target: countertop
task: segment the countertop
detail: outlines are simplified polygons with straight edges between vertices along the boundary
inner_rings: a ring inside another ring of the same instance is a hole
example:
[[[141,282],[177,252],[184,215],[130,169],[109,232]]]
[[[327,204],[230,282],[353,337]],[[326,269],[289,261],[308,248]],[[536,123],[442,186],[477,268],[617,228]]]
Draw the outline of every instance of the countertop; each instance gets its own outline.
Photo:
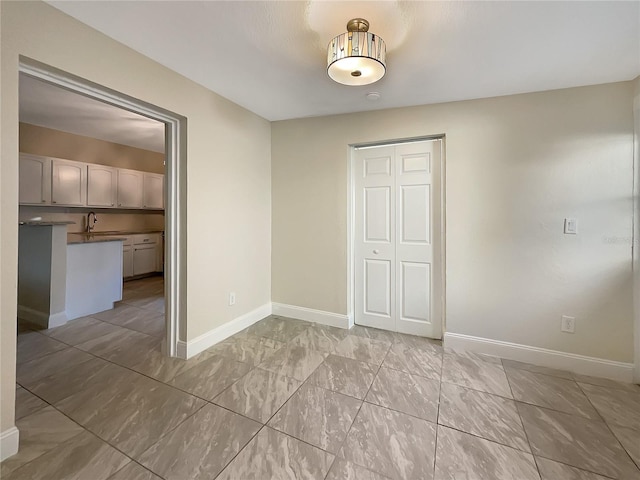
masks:
[[[20,224],[18,225],[36,226],[50,226],[67,225],[71,225],[76,223],[77,222],[69,221],[22,221],[18,223]]]
[[[134,230],[130,231],[102,231],[92,232],[91,235],[96,236],[122,236],[140,234],[144,234],[163,233],[163,230]],[[77,232],[73,234],[83,235],[87,233],[81,232]]]
[[[117,241],[123,241],[126,239],[123,237],[100,235],[77,233],[69,233],[67,236],[67,244],[80,244],[95,243]]]

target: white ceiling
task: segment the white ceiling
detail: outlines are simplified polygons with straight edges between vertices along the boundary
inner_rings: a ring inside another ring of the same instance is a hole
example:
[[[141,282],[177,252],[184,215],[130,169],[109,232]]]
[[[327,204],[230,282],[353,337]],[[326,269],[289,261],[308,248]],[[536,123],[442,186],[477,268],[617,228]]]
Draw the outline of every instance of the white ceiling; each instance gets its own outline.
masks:
[[[162,153],[164,152],[164,124],[140,115],[128,111],[69,91],[22,74],[19,80],[19,118],[22,122],[121,144]]]
[[[287,1],[239,2],[217,1],[53,1],[53,6],[227,98],[270,120],[275,120],[469,99],[628,80],[640,75],[640,2],[515,2],[429,2],[381,1],[377,2]],[[381,36],[387,43],[387,75],[377,84],[361,87],[349,87],[335,84],[326,75],[326,47],[331,38],[345,31],[346,22],[352,17],[364,17],[372,23],[370,31]],[[364,95],[371,91],[380,92],[381,99],[371,103]]]

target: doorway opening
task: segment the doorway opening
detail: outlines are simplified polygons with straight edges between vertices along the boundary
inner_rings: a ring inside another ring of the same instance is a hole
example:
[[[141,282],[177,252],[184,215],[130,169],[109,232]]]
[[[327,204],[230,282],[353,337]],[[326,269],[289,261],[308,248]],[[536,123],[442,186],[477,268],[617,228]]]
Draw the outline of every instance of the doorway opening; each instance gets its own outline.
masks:
[[[155,149],[163,165],[152,165],[156,159],[147,159],[147,167],[131,165],[110,164],[107,158],[102,161],[81,161],[78,157],[69,162],[41,151],[39,156],[31,154],[23,169],[21,152],[20,172],[21,208],[26,205],[21,221],[39,226],[39,211],[59,217],[70,216],[78,223],[71,231],[102,243],[110,235],[122,238],[120,242],[112,239],[112,252],[121,262],[105,262],[101,255],[91,255],[92,261],[104,263],[103,273],[112,268],[122,280],[156,275],[153,279],[135,284],[119,283],[120,295],[127,295],[140,286],[144,293],[128,303],[142,302],[140,307],[164,313],[164,328],[160,331],[162,351],[169,356],[185,357],[186,353],[179,348],[179,337],[185,333],[186,281],[186,119],[171,112],[21,56],[19,68],[22,98],[22,84],[62,91],[111,112],[119,112],[122,116],[119,125],[126,129],[126,119],[138,122],[138,129],[149,129],[149,157]],[[49,297],[47,314],[60,309],[61,315],[43,315],[40,311],[29,312],[58,325],[78,316],[65,310],[70,305],[83,309],[85,301],[100,302],[99,288],[87,289],[87,269],[75,268],[78,283],[72,284],[66,270],[73,269],[74,258],[86,265],[81,258],[86,252],[67,246],[66,224],[61,234],[53,232],[49,235],[61,238],[48,243],[55,248],[64,248],[66,262],[50,260],[51,268],[59,273],[64,272],[66,280],[56,306]],[[41,179],[43,197],[38,212],[26,211],[35,208],[30,199],[22,196],[37,177]],[[48,131],[71,135],[70,127]],[[115,291],[105,302],[119,300]],[[54,284],[52,269],[49,273],[50,284]],[[38,134],[43,124],[32,128]],[[144,145],[129,145],[144,151]],[[144,297],[148,292],[151,303],[147,304]],[[115,285],[112,271],[109,285]],[[60,228],[53,220],[52,230]],[[100,286],[98,275],[92,279]],[[117,124],[111,132],[118,132]],[[135,137],[134,143],[143,139]],[[76,292],[76,299],[69,299]]]
[[[441,340],[444,329],[445,307],[445,282],[444,135],[391,142],[355,145],[351,146],[349,172],[349,211],[348,280],[349,318],[355,324]]]

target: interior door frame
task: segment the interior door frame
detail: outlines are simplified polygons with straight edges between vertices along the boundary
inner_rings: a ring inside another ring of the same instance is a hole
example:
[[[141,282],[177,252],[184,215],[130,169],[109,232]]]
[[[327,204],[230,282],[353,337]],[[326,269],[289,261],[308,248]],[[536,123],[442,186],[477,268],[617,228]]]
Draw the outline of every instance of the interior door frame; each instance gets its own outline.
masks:
[[[186,358],[186,351],[182,351],[178,348],[180,335],[186,334],[186,300],[187,296],[186,281],[186,233],[187,203],[186,189],[187,157],[186,140],[187,118],[148,103],[28,58],[20,56],[18,72],[65,89],[144,116],[165,123],[165,300],[166,342],[163,346],[163,350],[168,356]]]
[[[446,154],[446,134],[436,134],[418,137],[414,137],[392,140],[375,141],[348,145],[347,194],[347,302],[348,328],[352,328],[355,324],[355,193],[354,163],[356,149],[389,146],[433,140],[441,140],[441,162],[440,175],[441,201],[440,216],[441,220],[440,245],[439,253],[441,257],[441,277],[442,293],[440,297],[442,317],[441,331],[443,338],[446,330]]]

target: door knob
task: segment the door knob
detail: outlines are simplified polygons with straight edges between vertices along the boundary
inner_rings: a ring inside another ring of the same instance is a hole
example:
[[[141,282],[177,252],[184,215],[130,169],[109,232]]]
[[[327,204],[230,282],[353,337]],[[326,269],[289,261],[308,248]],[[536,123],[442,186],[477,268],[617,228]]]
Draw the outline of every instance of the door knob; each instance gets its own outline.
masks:
[[[378,249],[374,249],[373,252],[373,254],[377,254],[375,255],[379,254],[379,250]]]

